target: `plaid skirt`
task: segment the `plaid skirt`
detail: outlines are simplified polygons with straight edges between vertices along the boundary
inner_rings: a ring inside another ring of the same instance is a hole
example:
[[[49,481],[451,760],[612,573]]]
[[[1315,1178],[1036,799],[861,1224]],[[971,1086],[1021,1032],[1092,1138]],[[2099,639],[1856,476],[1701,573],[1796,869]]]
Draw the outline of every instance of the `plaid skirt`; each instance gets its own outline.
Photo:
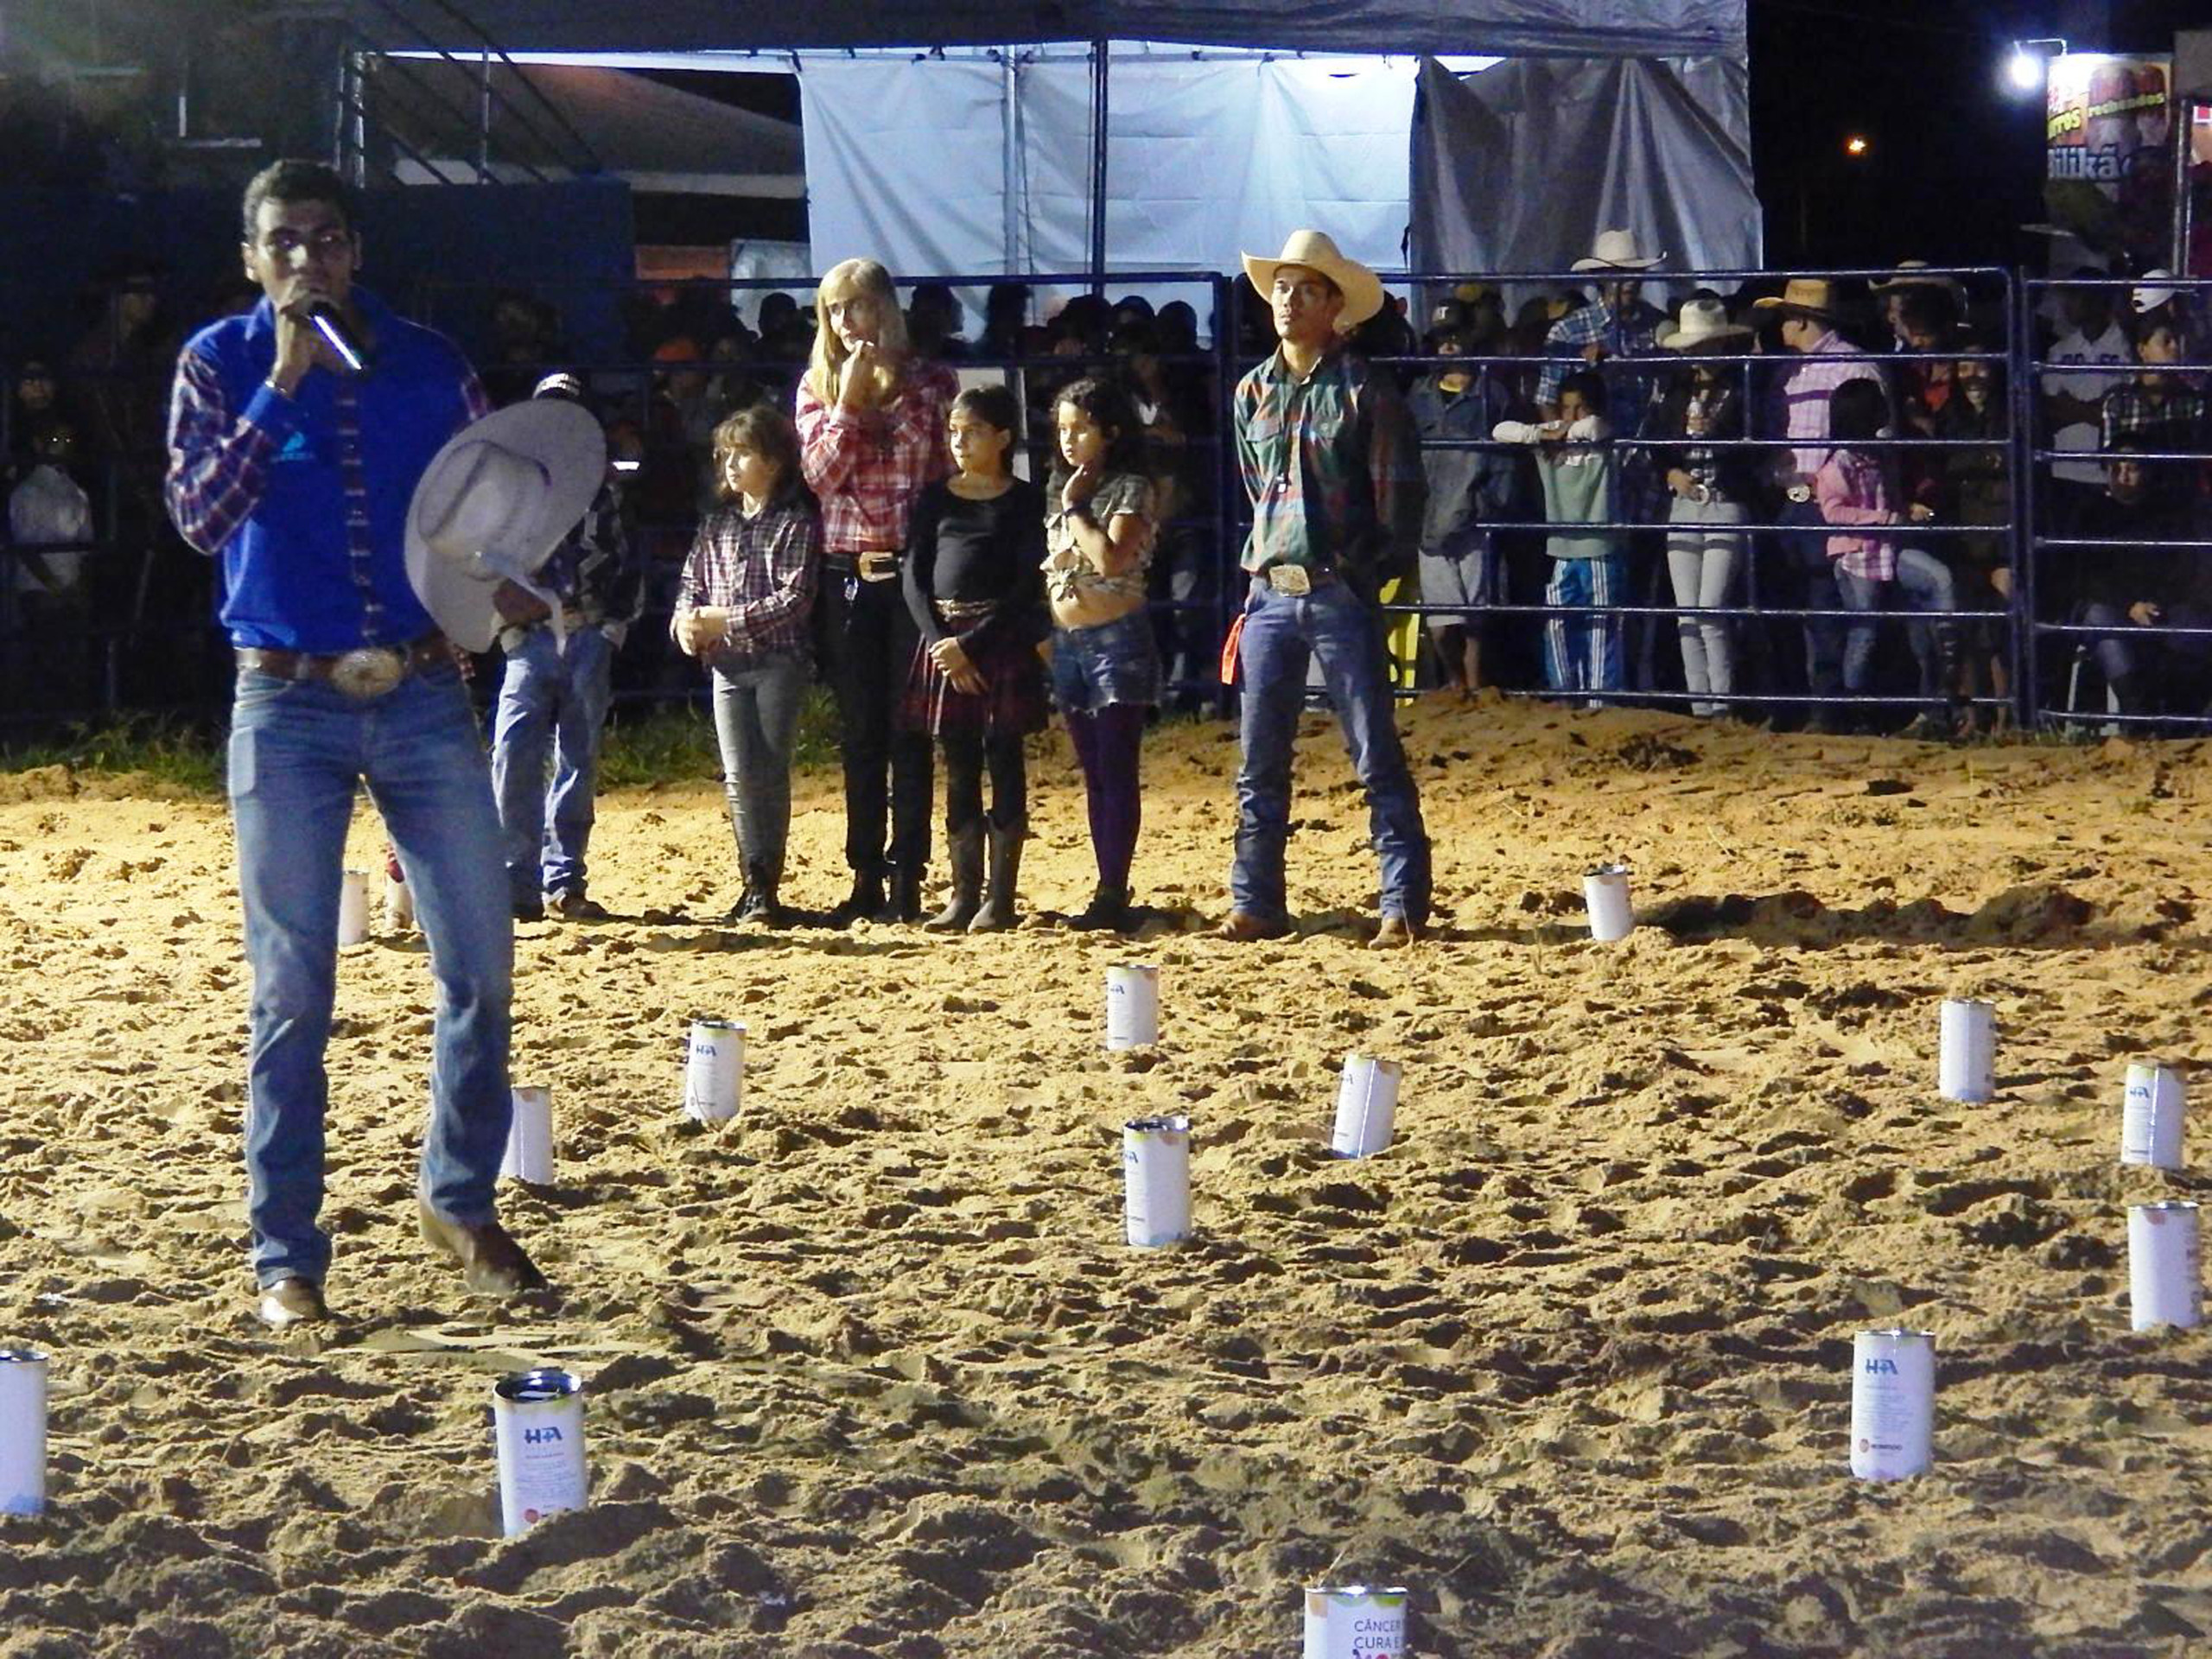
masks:
[[[926,645],[917,645],[895,717],[899,728],[941,737],[949,733],[985,738],[1026,735],[1043,729],[1048,722],[1049,708],[1043,665],[1032,643],[1018,640],[993,645],[970,659],[987,685],[981,693],[959,692],[930,658]]]

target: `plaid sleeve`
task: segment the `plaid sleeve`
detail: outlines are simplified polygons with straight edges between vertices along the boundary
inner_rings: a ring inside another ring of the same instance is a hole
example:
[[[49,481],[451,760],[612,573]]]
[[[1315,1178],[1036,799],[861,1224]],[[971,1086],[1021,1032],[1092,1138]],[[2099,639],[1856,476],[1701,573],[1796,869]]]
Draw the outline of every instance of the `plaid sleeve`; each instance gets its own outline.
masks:
[[[188,352],[180,358],[170,410],[165,495],[170,518],[186,542],[204,554],[217,555],[259,504],[266,489],[268,464],[297,418],[296,403],[265,384],[258,388],[243,412],[234,416],[215,366],[198,353]]]

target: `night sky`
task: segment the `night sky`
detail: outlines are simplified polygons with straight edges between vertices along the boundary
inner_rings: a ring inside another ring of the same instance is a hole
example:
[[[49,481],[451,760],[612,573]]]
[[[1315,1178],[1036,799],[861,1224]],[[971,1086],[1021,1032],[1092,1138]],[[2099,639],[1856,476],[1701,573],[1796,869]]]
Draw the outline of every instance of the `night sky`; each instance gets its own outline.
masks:
[[[2177,28],[2212,26],[2212,3],[2158,0],[1749,0],[1754,163],[1766,216],[1768,264],[1777,266],[1888,264],[1909,257],[1944,264],[2040,263],[2041,243],[2021,236],[2019,226],[2042,218],[2043,137],[2041,94],[2017,95],[2004,83],[2004,63],[2014,38],[2058,35],[2075,50],[2170,50]],[[1854,131],[1869,139],[1868,155],[1853,162],[1843,147]]]

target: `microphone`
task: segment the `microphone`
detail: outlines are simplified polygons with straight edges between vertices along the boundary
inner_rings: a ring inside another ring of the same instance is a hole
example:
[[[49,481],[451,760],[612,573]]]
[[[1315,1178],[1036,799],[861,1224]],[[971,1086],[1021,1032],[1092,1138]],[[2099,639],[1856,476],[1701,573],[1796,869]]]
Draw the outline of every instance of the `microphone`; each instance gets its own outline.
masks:
[[[334,352],[348,372],[357,375],[366,372],[367,356],[341,311],[327,299],[310,299],[300,309],[300,315]]]

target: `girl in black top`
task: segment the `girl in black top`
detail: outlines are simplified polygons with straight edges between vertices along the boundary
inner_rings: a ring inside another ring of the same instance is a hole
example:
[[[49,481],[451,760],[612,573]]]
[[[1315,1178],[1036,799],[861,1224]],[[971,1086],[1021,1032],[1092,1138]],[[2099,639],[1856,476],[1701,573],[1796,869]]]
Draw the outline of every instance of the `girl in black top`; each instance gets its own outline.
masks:
[[[906,601],[920,634],[899,715],[902,728],[934,734],[944,756],[953,894],[945,910],[925,924],[933,931],[998,931],[1013,926],[1020,847],[1027,832],[1024,737],[1044,728],[1048,710],[1038,647],[1049,632],[1040,568],[1044,551],[1042,493],[1010,471],[1020,410],[1010,391],[995,385],[963,391],[952,404],[947,428],[956,475],[925,490],[913,508],[903,574]],[[986,826],[982,785],[987,767],[993,785],[988,823],[988,902],[982,898]]]

